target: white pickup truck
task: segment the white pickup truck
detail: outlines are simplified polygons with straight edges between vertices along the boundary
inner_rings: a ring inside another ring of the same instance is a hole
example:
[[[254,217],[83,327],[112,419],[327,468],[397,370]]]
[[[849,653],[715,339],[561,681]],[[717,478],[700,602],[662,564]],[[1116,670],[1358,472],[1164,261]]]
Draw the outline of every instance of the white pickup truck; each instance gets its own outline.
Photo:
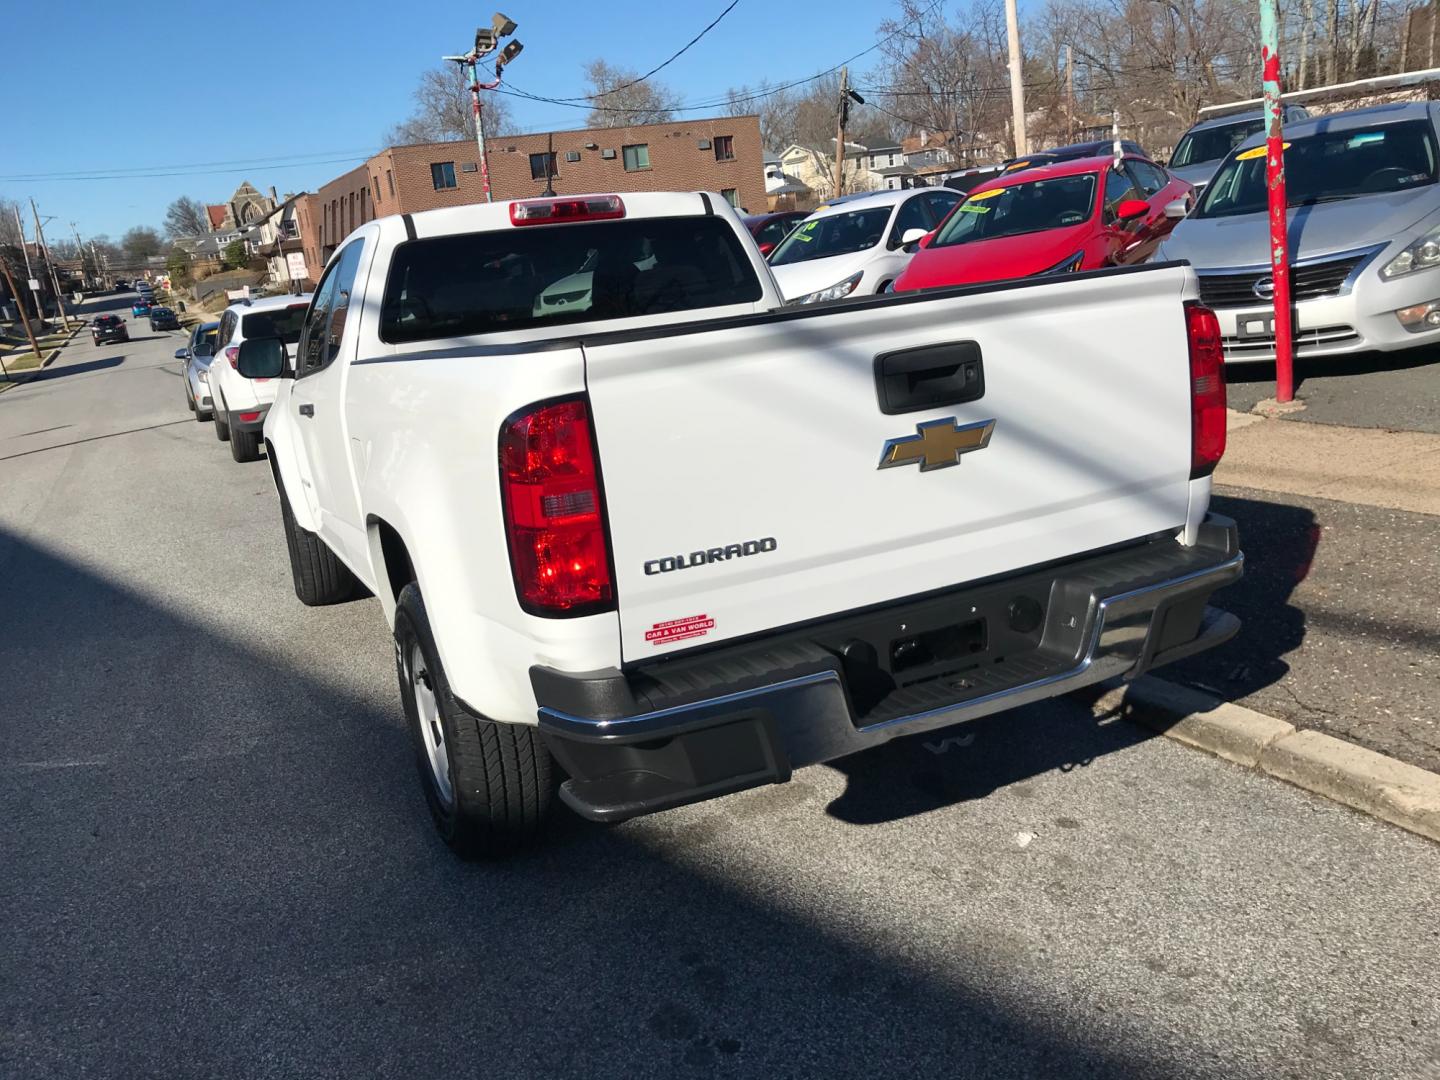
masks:
[[[356,230],[330,260],[306,316],[293,371],[278,339],[246,339],[237,360],[241,375],[284,380],[263,428],[299,599],[313,606],[374,594],[393,628],[400,687],[429,807],[444,839],[460,852],[500,853],[536,837],[555,794],[584,817],[611,822],[790,778],[793,769],[1160,665],[1227,640],[1239,622],[1206,602],[1243,568],[1233,522],[1208,513],[1212,471],[1224,448],[1225,398],[1219,332],[1186,265],[1159,265],[787,308],[739,217],[719,197],[700,193],[623,194],[482,204],[379,219]]]

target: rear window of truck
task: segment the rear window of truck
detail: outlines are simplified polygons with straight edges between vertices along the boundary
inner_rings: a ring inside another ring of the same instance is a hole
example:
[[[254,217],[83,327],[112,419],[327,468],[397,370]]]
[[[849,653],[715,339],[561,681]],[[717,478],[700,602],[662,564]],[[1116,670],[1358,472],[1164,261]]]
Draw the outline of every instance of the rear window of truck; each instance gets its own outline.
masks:
[[[710,215],[530,226],[409,241],[398,246],[392,259],[383,302],[380,335],[388,344],[525,329],[541,326],[659,314],[754,302],[761,298],[762,286],[734,230],[722,219]]]

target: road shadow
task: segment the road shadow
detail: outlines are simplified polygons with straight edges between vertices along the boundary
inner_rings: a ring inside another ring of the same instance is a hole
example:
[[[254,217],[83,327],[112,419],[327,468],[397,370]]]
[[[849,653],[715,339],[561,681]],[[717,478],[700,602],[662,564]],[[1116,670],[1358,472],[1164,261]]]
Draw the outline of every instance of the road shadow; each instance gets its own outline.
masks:
[[[1417,369],[1440,364],[1440,346],[1397,352],[1370,352],[1337,356],[1301,357],[1296,359],[1295,374],[1297,393],[1307,380],[1350,376]],[[1245,363],[1228,365],[1225,371],[1227,383],[1237,386],[1246,386],[1258,383],[1274,383],[1276,376],[1275,363]]]
[[[1243,624],[1237,636],[1221,647],[1161,669],[1162,677],[1204,689],[1228,699],[1250,694],[1285,679],[1291,669],[1285,657],[1303,644],[1307,627],[1307,614],[1290,600],[1295,589],[1308,575],[1323,535],[1313,511],[1278,501],[1258,500],[1219,494],[1212,496],[1212,509],[1237,520],[1241,545],[1246,557],[1245,576],[1239,583],[1218,594],[1218,605],[1238,616]]]
[[[1019,929],[1003,944],[955,935],[943,959],[913,955],[903,930],[816,919],[699,838],[668,844],[657,822],[607,828],[566,821],[545,849],[505,863],[467,865],[452,858],[430,832],[392,682],[370,676],[393,661],[384,634],[317,655],[281,632],[259,646],[196,621],[11,533],[0,530],[0,607],[13,615],[0,648],[7,670],[27,673],[7,690],[2,729],[0,948],[17,977],[0,981],[0,1066],[31,1079],[65,1075],[440,1075],[658,1077],[683,1075],[774,1076],[1180,1077],[1214,1073],[1213,1062],[1188,1061],[1186,1047],[1121,1016],[1098,1024],[1091,1003],[1034,996],[1044,945]],[[295,616],[318,638],[343,625],[319,609]],[[752,792],[746,814],[778,813],[787,803]],[[328,666],[344,658],[364,664],[340,678]],[[883,775],[901,755],[867,757]]]
[[[58,366],[53,365],[38,370],[22,381],[34,382],[47,381],[119,367],[125,362],[126,356],[122,354],[114,356]]]

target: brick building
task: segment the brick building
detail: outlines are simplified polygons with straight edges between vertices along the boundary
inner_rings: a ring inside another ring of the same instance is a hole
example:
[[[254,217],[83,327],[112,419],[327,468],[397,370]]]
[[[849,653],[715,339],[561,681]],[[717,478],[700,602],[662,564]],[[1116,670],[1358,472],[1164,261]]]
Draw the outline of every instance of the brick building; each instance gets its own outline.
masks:
[[[493,198],[508,199],[540,195],[546,188],[546,156],[553,149],[550,183],[556,194],[639,191],[716,190],[735,205],[757,213],[766,210],[764,166],[758,118],[754,115],[488,138],[487,153]],[[312,204],[298,208],[297,219],[306,256],[314,278],[340,241],[358,225],[377,217],[485,201],[474,139],[390,147],[317,190]]]

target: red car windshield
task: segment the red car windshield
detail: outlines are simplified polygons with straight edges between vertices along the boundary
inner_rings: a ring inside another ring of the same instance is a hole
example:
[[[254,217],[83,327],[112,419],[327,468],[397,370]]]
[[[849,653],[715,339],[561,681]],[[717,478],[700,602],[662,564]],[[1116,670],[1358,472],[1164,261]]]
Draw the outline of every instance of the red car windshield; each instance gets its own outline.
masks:
[[[1096,212],[1096,173],[1087,173],[1055,178],[1041,179],[974,193],[953,212],[929,247],[934,248],[1079,225],[1090,219]]]

